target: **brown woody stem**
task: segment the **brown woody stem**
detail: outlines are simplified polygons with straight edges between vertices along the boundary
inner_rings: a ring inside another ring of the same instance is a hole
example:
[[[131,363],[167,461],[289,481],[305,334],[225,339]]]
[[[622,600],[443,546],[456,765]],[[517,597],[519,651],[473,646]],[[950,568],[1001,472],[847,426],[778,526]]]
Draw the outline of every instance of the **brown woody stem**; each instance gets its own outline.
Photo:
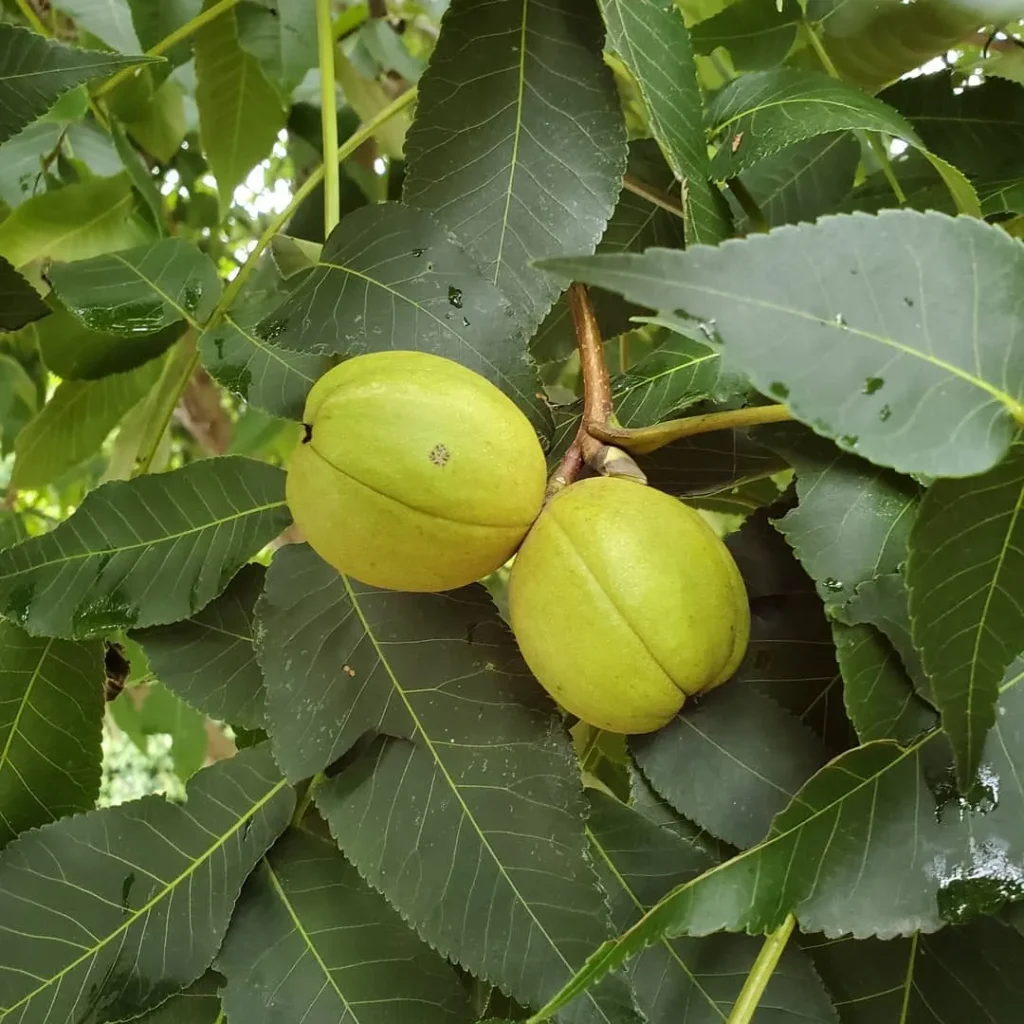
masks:
[[[585,285],[575,282],[568,288],[567,299],[573,320],[584,385],[584,412],[576,436],[549,482],[548,491],[549,498],[575,480],[585,464],[603,475],[620,475],[646,482],[646,478],[627,453],[602,443],[589,429],[592,424],[607,424],[612,417],[613,407],[610,380],[600,329],[592,303]]]
[[[782,404],[750,407],[671,420],[646,427],[629,429],[610,426],[606,423],[589,422],[588,427],[590,435],[608,444],[615,445],[633,454],[648,454],[678,439],[719,430],[738,429],[765,424],[787,421],[793,418],[788,408]]]
[[[685,214],[681,202],[663,190],[640,180],[629,174],[625,174],[623,181],[624,189],[685,220]]]

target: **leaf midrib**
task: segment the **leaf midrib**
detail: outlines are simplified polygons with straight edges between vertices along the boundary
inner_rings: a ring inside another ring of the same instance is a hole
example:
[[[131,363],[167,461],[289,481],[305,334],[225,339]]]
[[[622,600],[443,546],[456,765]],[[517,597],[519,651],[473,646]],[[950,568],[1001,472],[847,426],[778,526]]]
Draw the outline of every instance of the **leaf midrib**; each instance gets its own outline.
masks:
[[[275,502],[250,508],[227,517],[209,521],[185,531],[166,535],[153,540],[130,544],[115,548],[89,551],[36,563],[24,569],[0,575],[0,582],[54,565],[65,564],[82,559],[118,554],[142,548],[149,548],[208,530],[245,517],[282,507],[287,504],[285,500]],[[6,553],[15,549],[6,549]]]
[[[281,779],[224,833],[198,858],[191,861],[190,865],[175,878],[166,883],[161,890],[114,930],[95,945],[14,1004],[3,1009],[4,1018],[28,1003],[52,984],[61,980],[82,963],[96,956],[107,944],[127,930],[188,878],[211,857],[274,797],[283,788],[288,785],[287,780]]]

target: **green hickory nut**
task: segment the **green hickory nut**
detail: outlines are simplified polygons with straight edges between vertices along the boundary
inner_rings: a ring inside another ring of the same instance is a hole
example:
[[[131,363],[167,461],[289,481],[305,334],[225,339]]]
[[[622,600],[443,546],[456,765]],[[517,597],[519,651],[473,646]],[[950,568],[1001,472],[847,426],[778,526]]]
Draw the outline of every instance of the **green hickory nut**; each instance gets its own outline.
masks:
[[[750,613],[745,587],[737,567],[724,543],[698,512],[662,492],[625,478],[597,477],[574,483],[551,499],[520,548],[509,577],[509,604],[512,627],[529,668],[560,705],[592,726],[619,733],[644,733],[665,726],[681,708],[687,697],[716,686],[734,675],[749,641]]]
[[[545,458],[535,431],[520,409],[488,380],[449,359],[413,351],[390,351],[357,356],[336,366],[318,380],[308,395],[304,415],[306,434],[291,456],[287,477],[287,500],[296,523],[315,552],[341,572],[373,587],[430,593],[464,586],[501,566],[516,550],[541,508],[546,484]]]

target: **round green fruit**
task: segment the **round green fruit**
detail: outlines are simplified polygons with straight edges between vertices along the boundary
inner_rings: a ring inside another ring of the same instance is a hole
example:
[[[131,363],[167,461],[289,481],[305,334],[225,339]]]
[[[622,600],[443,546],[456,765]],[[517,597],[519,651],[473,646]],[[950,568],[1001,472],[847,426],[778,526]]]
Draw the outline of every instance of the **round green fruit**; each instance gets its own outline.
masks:
[[[679,501],[646,485],[618,478],[593,478],[571,485],[552,499],[532,528],[513,565],[509,587],[511,623],[524,658],[539,681],[563,707],[591,725],[619,733],[643,733],[663,727],[679,710],[687,697],[728,680],[743,658],[749,637],[750,615],[744,584],[728,549],[699,514]]]
[[[318,554],[341,572],[373,586],[408,591],[442,591],[465,585],[498,568],[514,553],[541,508],[547,479],[544,455],[532,426],[512,401],[487,380],[453,361],[420,352],[394,351],[357,356],[333,368],[316,382],[308,397],[304,415],[306,436],[292,454],[287,477],[287,500],[298,527]]]

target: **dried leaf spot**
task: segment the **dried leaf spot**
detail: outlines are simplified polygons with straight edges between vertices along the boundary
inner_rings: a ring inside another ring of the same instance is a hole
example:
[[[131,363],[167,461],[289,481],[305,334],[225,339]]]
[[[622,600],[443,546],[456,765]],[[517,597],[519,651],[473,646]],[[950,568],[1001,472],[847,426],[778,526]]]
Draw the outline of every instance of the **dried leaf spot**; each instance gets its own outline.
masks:
[[[444,443],[438,443],[429,452],[429,458],[432,463],[438,466],[445,466],[451,457],[450,451]]]

